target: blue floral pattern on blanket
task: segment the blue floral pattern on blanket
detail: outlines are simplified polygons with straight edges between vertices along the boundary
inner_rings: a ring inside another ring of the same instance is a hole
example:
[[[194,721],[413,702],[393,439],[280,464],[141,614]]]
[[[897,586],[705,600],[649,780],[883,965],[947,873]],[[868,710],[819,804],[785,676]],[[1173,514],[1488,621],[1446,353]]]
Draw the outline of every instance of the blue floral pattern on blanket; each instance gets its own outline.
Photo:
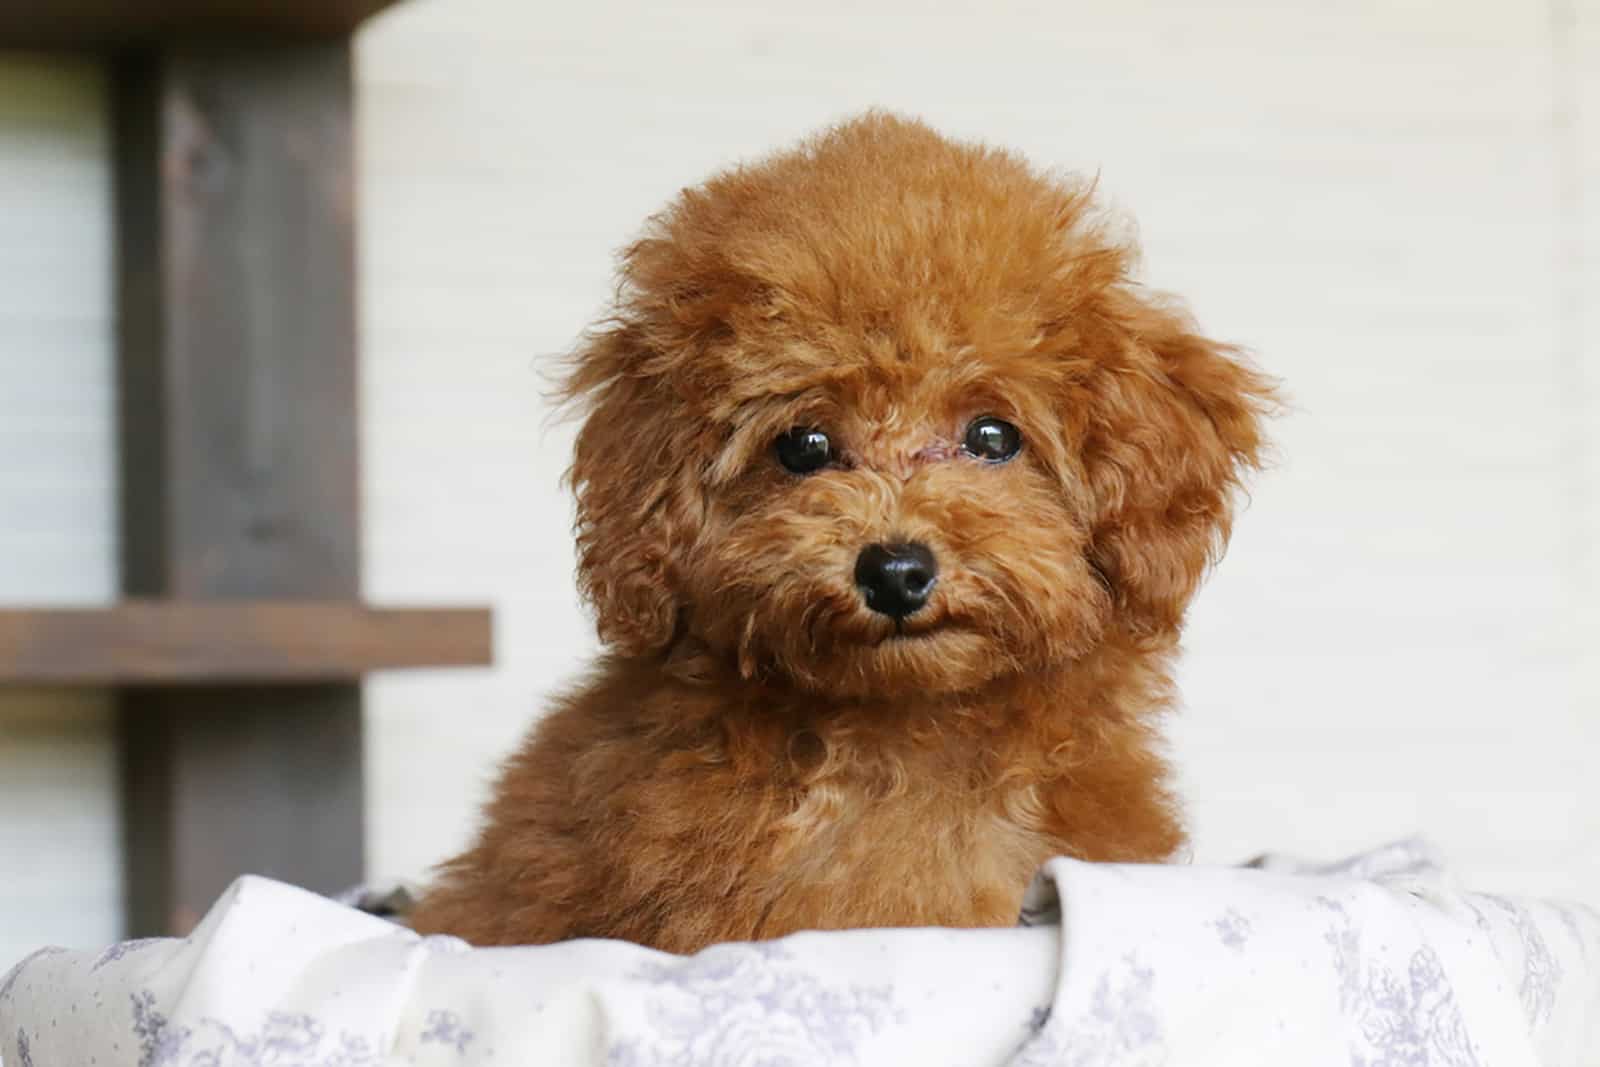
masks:
[[[630,977],[645,984],[647,1032],[631,1034],[612,1043],[607,1055],[607,1067],[786,1067],[790,1065],[859,1063],[860,1043],[895,1015],[891,989],[832,983],[798,965],[782,944],[721,945],[680,964],[645,964]]]
[[[1453,988],[1435,951],[1425,946],[1411,953],[1405,971],[1396,971],[1378,955],[1362,952],[1362,932],[1344,904],[1322,896],[1315,903],[1332,920],[1323,938],[1330,949],[1330,963],[1337,980],[1341,1006],[1346,1015],[1356,1021],[1358,1037],[1351,1050],[1350,1067],[1482,1067],[1471,1044]]]
[[[1235,908],[1230,908],[1214,921],[1213,925],[1222,944],[1234,950],[1244,950],[1253,931],[1252,925],[1248,918]]]
[[[134,1034],[139,1045],[138,1067],[381,1067],[385,1057],[363,1037],[342,1031],[335,1033],[307,1014],[270,1012],[260,1027],[251,1032],[239,1033],[232,1026],[207,1016],[192,1026],[173,1026],[156,1007],[154,994],[145,991],[131,995]]]
[[[117,962],[135,952],[158,945],[171,943],[168,938],[143,938],[117,943],[109,947],[96,958],[90,969],[91,973],[109,964]]]
[[[1536,1026],[1547,1020],[1553,1007],[1558,988],[1564,976],[1562,965],[1554,956],[1545,938],[1527,910],[1517,903],[1497,895],[1484,895],[1478,898],[1487,905],[1498,909],[1510,922],[1516,933],[1521,949],[1524,972],[1518,987],[1519,996],[1530,1026]],[[1482,909],[1473,905],[1479,916],[1480,927],[1484,925]]]
[[[1141,963],[1137,955],[1131,953],[1097,977],[1088,1007],[1078,1018],[1066,1019],[1053,1010],[1041,1017],[1036,1015],[1038,1033],[1011,1062],[1011,1067],[1159,1067],[1169,1061],[1169,1052],[1162,1023],[1152,995],[1156,978],[1154,971]]]
[[[458,1054],[464,1054],[477,1035],[465,1026],[456,1012],[443,1009],[432,1009],[428,1013],[423,1030],[419,1039],[422,1044],[434,1043],[452,1048]]]

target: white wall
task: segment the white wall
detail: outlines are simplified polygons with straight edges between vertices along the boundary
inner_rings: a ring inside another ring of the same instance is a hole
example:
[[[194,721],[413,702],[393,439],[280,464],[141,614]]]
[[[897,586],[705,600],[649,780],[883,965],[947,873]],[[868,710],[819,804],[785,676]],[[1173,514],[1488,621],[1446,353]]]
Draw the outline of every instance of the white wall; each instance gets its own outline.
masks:
[[[0,56],[0,603],[89,603],[111,599],[116,589],[113,495],[110,194],[102,76],[90,63]],[[48,942],[95,944],[118,936],[119,869],[109,702],[98,692],[0,690],[0,971],[22,952]]]
[[[499,614],[497,670],[390,676],[369,683],[369,874],[413,877],[464,842],[494,763],[595,646],[572,591],[568,500],[558,487],[571,429],[550,423],[538,370],[572,341],[608,295],[612,252],[682,185],[869,104],[917,112],[954,133],[1012,144],[1043,162],[1101,173],[1101,187],[1140,218],[1152,282],[1185,293],[1213,332],[1250,344],[1298,404],[1277,428],[1282,464],[1260,482],[1231,552],[1196,610],[1175,737],[1201,861],[1232,861],[1266,846],[1327,855],[1419,830],[1433,837],[1477,884],[1600,898],[1600,782],[1587,768],[1600,746],[1600,232],[1600,16],[1591,0],[1193,5],[1170,0],[1106,4],[746,3],[530,5],[519,0],[407,0],[360,36],[366,553],[368,594],[381,601],[493,601]],[[102,83],[88,67],[6,58],[0,70],[0,601],[106,599],[115,591],[110,448],[108,246]],[[89,945],[115,936],[117,864],[106,707],[89,695],[0,692],[0,962],[45,939]]]

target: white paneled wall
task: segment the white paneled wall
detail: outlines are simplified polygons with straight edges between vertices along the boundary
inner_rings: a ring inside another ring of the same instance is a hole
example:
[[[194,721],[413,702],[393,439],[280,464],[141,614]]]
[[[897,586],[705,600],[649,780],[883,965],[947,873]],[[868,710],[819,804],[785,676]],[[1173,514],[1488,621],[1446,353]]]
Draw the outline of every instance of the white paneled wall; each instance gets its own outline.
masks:
[[[1011,144],[1044,163],[1100,173],[1101,188],[1139,219],[1151,282],[1185,293],[1211,331],[1246,344],[1287,384],[1295,409],[1277,425],[1280,465],[1260,482],[1231,552],[1196,609],[1173,736],[1201,861],[1231,861],[1264,847],[1329,854],[1415,831],[1434,837],[1472,880],[1489,887],[1600,896],[1600,665],[1600,73],[1600,16],[1592,0],[1190,4],[1167,0],[1092,5],[754,2],[529,4],[516,0],[409,0],[368,27],[360,38],[366,589],[378,601],[492,601],[499,620],[497,669],[385,677],[369,683],[369,873],[413,877],[464,842],[494,764],[595,647],[572,590],[569,499],[558,486],[571,436],[544,402],[542,372],[605,303],[614,250],[682,185],[868,105],[908,110],[954,133]],[[113,593],[105,148],[100,80],[84,66],[14,58],[0,63],[0,600],[97,600]],[[115,935],[115,858],[106,709],[82,696],[0,693],[0,960],[42,939],[89,944]]]
[[[0,55],[0,603],[92,603],[112,598],[116,586],[110,272],[110,189],[103,78],[90,63]],[[41,943],[95,944],[118,936],[119,880],[110,707],[96,692],[0,690],[0,966]]]
[[[1582,396],[1584,420],[1579,432],[1583,459],[1578,493],[1583,512],[1577,543],[1581,570],[1574,594],[1579,603],[1578,638],[1584,683],[1579,692],[1577,717],[1588,737],[1579,737],[1578,751],[1593,756],[1600,751],[1600,603],[1600,8],[1591,0],[1563,0],[1553,21],[1557,60],[1556,126],[1561,140],[1562,181],[1557,192],[1565,214],[1557,227],[1562,275],[1562,320],[1567,340],[1569,388]],[[1581,804],[1574,835],[1576,856],[1588,860],[1588,874],[1580,876],[1591,899],[1600,894],[1600,803]]]

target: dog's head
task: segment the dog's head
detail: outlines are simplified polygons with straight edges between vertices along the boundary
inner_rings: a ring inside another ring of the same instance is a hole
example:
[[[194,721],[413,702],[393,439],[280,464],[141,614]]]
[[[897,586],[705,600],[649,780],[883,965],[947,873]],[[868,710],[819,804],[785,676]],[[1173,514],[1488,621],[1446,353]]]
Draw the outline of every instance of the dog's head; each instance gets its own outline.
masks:
[[[855,696],[970,689],[1002,675],[1072,662],[1111,634],[1168,644],[1202,575],[1225,541],[1240,476],[1259,461],[1271,387],[1227,347],[1203,338],[1180,310],[1130,281],[1132,250],[1105,235],[1092,210],[1087,186],[1043,176],[1009,154],[948,141],[918,123],[875,114],[835,129],[797,149],[684,192],[625,254],[616,314],[577,350],[568,388],[588,406],[574,461],[581,585],[596,608],[601,637],[628,655],[658,653],[687,638],[750,675],[772,675],[827,695]]]

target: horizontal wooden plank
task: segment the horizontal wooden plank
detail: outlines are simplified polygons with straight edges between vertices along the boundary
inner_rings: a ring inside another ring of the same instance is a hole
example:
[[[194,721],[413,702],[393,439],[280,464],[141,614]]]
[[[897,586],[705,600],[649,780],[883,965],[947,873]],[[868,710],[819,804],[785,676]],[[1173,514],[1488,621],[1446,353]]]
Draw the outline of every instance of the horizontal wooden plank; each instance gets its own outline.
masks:
[[[147,44],[162,40],[216,36],[314,37],[350,34],[363,20],[391,5],[396,0],[47,0],[0,0],[0,46],[46,48],[97,48]]]
[[[43,608],[0,610],[0,685],[121,685],[230,682],[279,683],[349,680],[373,671],[408,668],[486,666],[492,663],[492,615],[486,608],[375,608],[347,601],[134,601],[99,608]]]

